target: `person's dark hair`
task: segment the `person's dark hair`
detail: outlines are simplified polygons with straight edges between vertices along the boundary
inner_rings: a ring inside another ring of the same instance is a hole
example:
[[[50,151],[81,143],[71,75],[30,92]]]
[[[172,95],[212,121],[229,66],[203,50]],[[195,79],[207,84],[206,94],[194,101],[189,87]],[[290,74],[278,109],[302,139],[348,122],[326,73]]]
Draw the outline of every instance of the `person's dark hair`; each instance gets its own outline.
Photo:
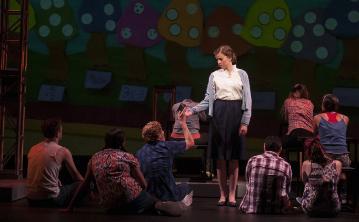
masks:
[[[221,53],[231,59],[233,65],[237,63],[237,59],[236,54],[232,48],[228,45],[222,45],[220,46],[216,49],[215,49],[213,53],[215,56],[219,53]]]
[[[125,138],[125,134],[123,130],[119,128],[113,128],[107,132],[105,138],[105,148],[119,149],[123,151],[126,151],[125,146],[124,148]]]
[[[339,107],[339,101],[338,97],[332,94],[327,94],[323,96],[322,102],[322,106],[323,112],[329,112],[338,111]]]
[[[266,151],[280,152],[279,151],[281,150],[282,144],[281,139],[277,136],[269,136],[264,139],[264,146]]]
[[[306,139],[304,144],[305,152],[309,160],[310,160],[314,163],[321,164],[319,165],[325,166],[330,160],[330,158],[326,155],[322,145],[320,142],[319,138],[316,137],[312,138]]]
[[[291,90],[288,97],[290,98],[294,98],[294,93],[299,92],[299,98],[309,99],[309,93],[306,86],[303,84],[298,83],[294,85]]]
[[[162,129],[161,124],[157,121],[151,121],[144,126],[142,130],[142,136],[146,143],[150,142],[154,142],[160,139],[162,133]]]
[[[51,118],[49,119],[45,119],[42,123],[41,127],[42,131],[44,137],[48,139],[52,139],[56,137],[61,129],[62,125],[62,120],[58,118]]]

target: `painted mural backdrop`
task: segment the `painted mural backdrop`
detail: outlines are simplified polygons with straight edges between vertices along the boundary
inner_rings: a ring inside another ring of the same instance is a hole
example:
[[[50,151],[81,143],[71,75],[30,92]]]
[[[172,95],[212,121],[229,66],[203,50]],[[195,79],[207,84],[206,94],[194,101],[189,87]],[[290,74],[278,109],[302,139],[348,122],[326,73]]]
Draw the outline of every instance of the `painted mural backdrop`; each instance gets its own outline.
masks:
[[[144,115],[143,119],[150,118],[153,87],[157,85],[177,85],[178,99],[190,97],[196,100],[202,100],[209,74],[217,67],[211,52],[221,44],[229,44],[235,49],[239,57],[238,66],[249,73],[253,93],[258,92],[256,101],[258,110],[267,109],[277,118],[281,104],[293,83],[300,82],[307,84],[315,104],[318,104],[320,96],[337,88],[340,92],[350,90],[359,98],[358,88],[359,84],[359,0],[353,0],[218,0],[163,0],[159,1],[141,0],[30,0],[32,23],[30,33],[29,69],[27,73],[27,99],[29,104],[51,105],[56,110],[61,110],[63,106],[82,107],[90,113],[92,109],[106,109],[104,117],[109,110],[116,109],[116,115]],[[355,122],[359,100],[352,99],[348,107],[348,112],[352,112]],[[30,111],[31,115],[36,116],[40,112]],[[163,96],[163,104],[168,100],[168,96]],[[82,112],[77,118],[85,118]]]

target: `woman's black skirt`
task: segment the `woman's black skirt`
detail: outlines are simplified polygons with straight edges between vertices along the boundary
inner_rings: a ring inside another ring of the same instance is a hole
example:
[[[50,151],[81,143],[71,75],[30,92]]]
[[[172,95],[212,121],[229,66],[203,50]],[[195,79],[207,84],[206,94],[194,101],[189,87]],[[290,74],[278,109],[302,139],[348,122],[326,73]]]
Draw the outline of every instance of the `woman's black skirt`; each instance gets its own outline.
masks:
[[[209,146],[211,157],[215,160],[239,160],[242,155],[244,147],[244,137],[239,135],[239,130],[241,122],[243,112],[241,108],[242,106],[242,100],[215,100],[213,108],[213,116],[210,122],[209,137]]]

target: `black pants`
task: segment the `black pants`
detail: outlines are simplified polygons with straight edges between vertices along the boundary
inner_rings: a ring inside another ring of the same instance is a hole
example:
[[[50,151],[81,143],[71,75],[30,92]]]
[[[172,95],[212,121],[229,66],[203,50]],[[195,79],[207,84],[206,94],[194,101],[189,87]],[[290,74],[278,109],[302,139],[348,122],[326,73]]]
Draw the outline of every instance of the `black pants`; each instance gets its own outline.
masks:
[[[74,193],[81,182],[76,182],[68,185],[62,186],[61,185],[59,194],[56,198],[42,199],[33,199],[27,198],[29,206],[34,207],[67,207],[67,206],[72,198]]]
[[[295,148],[302,147],[303,147],[303,139],[300,138],[303,137],[312,137],[313,135],[313,133],[301,128],[297,128],[297,129],[292,130],[290,134],[289,135],[285,135],[282,139],[282,145],[283,149],[292,148],[297,147]]]

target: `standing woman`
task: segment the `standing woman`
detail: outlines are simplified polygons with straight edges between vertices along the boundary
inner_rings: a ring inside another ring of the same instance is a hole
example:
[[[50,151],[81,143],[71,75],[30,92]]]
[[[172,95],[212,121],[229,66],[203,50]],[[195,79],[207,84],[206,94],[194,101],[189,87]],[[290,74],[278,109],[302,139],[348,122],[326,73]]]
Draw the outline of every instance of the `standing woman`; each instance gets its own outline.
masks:
[[[187,116],[195,114],[208,108],[208,114],[211,118],[210,125],[208,147],[211,153],[212,158],[216,160],[217,172],[217,176],[219,180],[220,198],[217,205],[224,206],[227,204],[231,207],[236,207],[236,189],[238,181],[238,162],[244,148],[244,137],[247,133],[247,128],[250,123],[252,103],[249,80],[247,74],[244,70],[236,68],[236,56],[232,48],[227,45],[222,45],[214,51],[214,55],[220,68],[212,73],[209,78],[205,98],[199,104],[192,108],[189,108],[185,111]],[[229,161],[228,167],[229,185],[229,193],[227,189],[227,166],[226,161]]]

